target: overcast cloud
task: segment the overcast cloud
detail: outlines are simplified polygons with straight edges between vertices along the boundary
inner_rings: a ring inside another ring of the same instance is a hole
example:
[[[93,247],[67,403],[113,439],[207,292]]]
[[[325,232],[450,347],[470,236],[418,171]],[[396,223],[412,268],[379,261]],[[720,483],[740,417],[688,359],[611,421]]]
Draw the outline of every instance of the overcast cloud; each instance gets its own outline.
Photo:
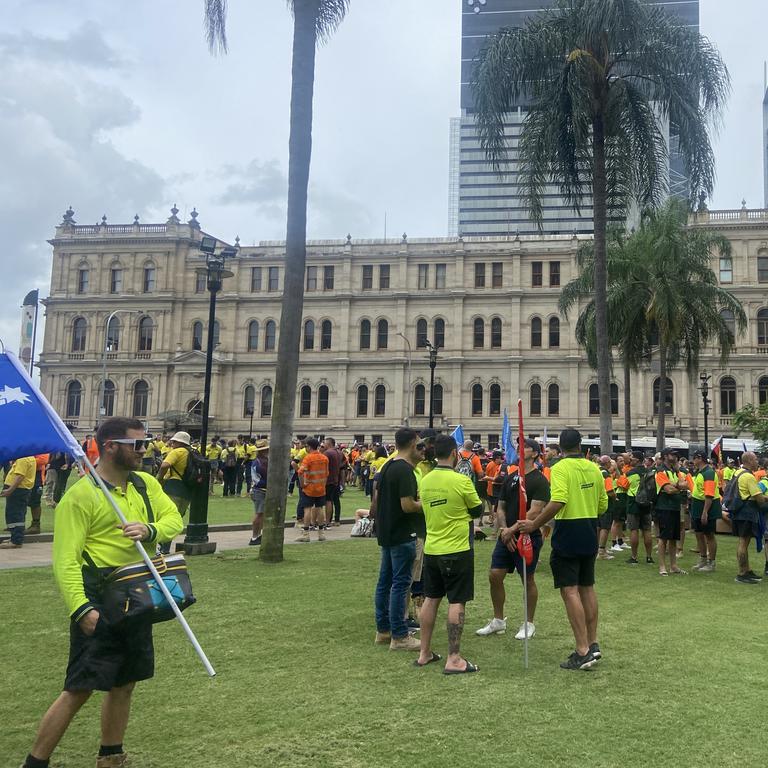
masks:
[[[45,297],[50,279],[50,236],[70,203],[79,223],[94,223],[105,213],[111,222],[130,222],[136,212],[145,221],[164,221],[174,201],[185,215],[196,205],[204,228],[228,240],[238,234],[244,244],[284,237],[290,68],[291,20],[282,1],[230,0],[229,56],[214,58],[207,53],[202,28],[201,0],[135,0],[131,4],[81,0],[76,7],[56,0],[4,0],[5,31],[0,36],[0,218],[4,280],[0,286],[0,337],[14,350],[18,345],[18,305],[27,291],[38,286]],[[352,0],[352,11],[335,37],[318,53],[309,226],[311,238],[381,237],[387,215],[389,235],[443,236],[447,230],[448,120],[459,112],[460,0]],[[768,6],[765,0],[701,0],[701,29],[717,43],[734,78],[733,96],[717,143],[718,185],[711,207],[738,208],[743,197],[751,208],[762,206],[761,108]]]

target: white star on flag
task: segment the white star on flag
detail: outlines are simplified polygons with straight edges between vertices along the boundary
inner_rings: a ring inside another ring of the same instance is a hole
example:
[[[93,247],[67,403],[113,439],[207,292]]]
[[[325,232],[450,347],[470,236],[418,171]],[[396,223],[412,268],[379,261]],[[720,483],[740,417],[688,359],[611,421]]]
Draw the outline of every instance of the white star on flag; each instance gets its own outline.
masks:
[[[31,402],[29,395],[22,391],[20,387],[11,388],[6,385],[0,392],[0,405],[5,405],[16,402],[21,404],[25,404]]]

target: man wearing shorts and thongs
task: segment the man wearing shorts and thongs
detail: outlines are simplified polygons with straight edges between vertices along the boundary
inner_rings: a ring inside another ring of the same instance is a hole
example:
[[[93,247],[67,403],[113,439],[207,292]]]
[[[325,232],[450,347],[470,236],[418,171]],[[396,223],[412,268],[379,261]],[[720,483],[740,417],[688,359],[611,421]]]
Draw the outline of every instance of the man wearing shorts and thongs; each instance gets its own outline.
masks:
[[[435,439],[435,455],[438,465],[421,481],[420,492],[426,525],[423,574],[425,600],[421,612],[421,645],[419,658],[413,664],[421,667],[440,660],[440,656],[432,651],[431,642],[438,609],[443,597],[448,597],[448,655],[443,672],[450,675],[477,672],[478,667],[460,655],[460,641],[464,626],[465,606],[474,596],[473,520],[482,516],[483,504],[478,495],[473,480],[467,475],[454,471],[458,458],[457,446],[451,436],[440,434]]]
[[[627,491],[627,522],[630,533],[631,555],[627,564],[634,565],[638,564],[639,540],[641,530],[642,532],[647,564],[653,564],[652,551],[653,546],[651,529],[652,525],[652,515],[650,505],[646,507],[639,506],[637,502],[637,495],[640,485],[648,471],[644,465],[644,454],[639,451],[633,451],[629,456],[629,470],[626,476],[628,482]]]
[[[307,453],[299,464],[298,474],[300,489],[300,504],[303,504],[304,512],[302,532],[295,541],[308,543],[310,539],[310,529],[313,524],[317,526],[318,541],[325,541],[326,520],[325,513],[326,490],[329,462],[325,455],[319,451],[319,441],[315,438],[310,438],[306,440]]]
[[[261,546],[267,482],[269,454],[269,444],[266,439],[255,440],[253,447],[255,456],[251,463],[250,470],[251,475],[250,482],[251,488],[250,492],[254,507],[254,517],[252,523],[252,534],[248,546]]]
[[[493,634],[502,634],[506,632],[506,619],[504,615],[505,594],[504,579],[507,574],[517,571],[522,581],[523,575],[523,562],[519,553],[510,551],[509,546],[517,543],[512,534],[512,527],[519,519],[519,474],[515,472],[508,476],[502,487],[497,512],[499,535],[492,556],[489,574],[490,590],[495,617],[484,627],[476,631],[477,636],[487,636]],[[540,448],[538,442],[526,438],[524,448],[525,482],[527,501],[527,516],[535,519],[550,499],[550,488],[547,480],[535,464],[540,458]],[[535,573],[543,541],[541,530],[536,530],[531,536],[533,548],[533,560],[526,570],[527,609],[527,636],[532,638],[535,634],[534,618],[538,597]],[[515,639],[526,639],[526,624],[522,624],[516,635]]]
[[[680,538],[681,522],[681,499],[683,495],[687,494],[688,488],[687,482],[680,476],[676,468],[676,455],[672,449],[666,448],[661,451],[661,463],[656,472],[656,489],[657,493],[656,508],[656,516],[658,528],[659,573],[664,576],[669,573],[676,574],[686,574],[677,564],[677,543]],[[666,565],[666,555],[668,551],[670,567],[668,572]]]
[[[68,490],[57,509],[53,550],[53,571],[71,617],[69,659],[63,691],[42,719],[34,744],[22,768],[47,768],[51,755],[79,710],[95,690],[106,691],[101,708],[101,746],[96,762],[96,768],[117,768],[128,764],[123,748],[123,738],[127,727],[133,690],[136,682],[151,678],[154,673],[154,654],[151,624],[141,624],[126,628],[112,628],[100,613],[101,577],[84,566],[83,552],[87,552],[100,571],[135,563],[139,558],[134,541],[152,543],[158,540],[171,540],[183,530],[183,522],[175,504],[163,491],[158,481],[148,473],[140,473],[152,508],[155,523],[149,524],[145,502],[128,475],[140,469],[145,446],[143,423],[135,419],[118,417],[104,420],[96,434],[100,458],[97,471],[111,490],[113,497],[129,522],[121,526],[109,501],[90,476],[84,476]],[[156,728],[168,728],[168,723],[155,720]]]
[[[722,515],[719,485],[716,472],[707,462],[707,454],[703,451],[698,451],[693,454],[693,463],[694,471],[690,505],[692,526],[697,542],[699,554],[699,561],[692,569],[702,573],[714,572],[716,563],[717,543],[715,534],[717,521]]]
[[[552,548],[550,564],[554,579],[554,586],[560,590],[576,643],[576,650],[560,665],[562,669],[582,670],[591,668],[602,656],[597,639],[598,605],[594,585],[594,572],[597,549],[597,517],[608,508],[608,499],[600,469],[581,455],[581,434],[576,429],[564,429],[558,440],[563,456],[551,469],[551,500],[535,519],[520,521],[513,526],[513,532],[532,533],[554,518],[556,522],[551,540]]]
[[[748,549],[751,538],[759,535],[759,523],[760,507],[764,506],[768,501],[761,489],[753,473],[759,469],[759,464],[755,452],[745,452],[741,458],[742,467],[735,473],[733,481],[738,483],[738,497],[737,508],[729,511],[733,524],[733,531],[738,537],[737,552],[738,574],[735,580],[739,583],[750,584],[760,583],[761,577],[749,568]]]

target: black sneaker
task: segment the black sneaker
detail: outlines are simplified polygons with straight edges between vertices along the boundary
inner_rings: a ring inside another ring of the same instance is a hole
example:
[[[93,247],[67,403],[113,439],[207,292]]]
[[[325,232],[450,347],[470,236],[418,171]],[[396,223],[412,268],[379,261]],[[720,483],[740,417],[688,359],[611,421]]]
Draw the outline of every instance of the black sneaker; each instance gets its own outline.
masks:
[[[653,558],[648,556],[647,558],[646,556],[646,564],[654,564],[655,562]]]
[[[486,533],[480,529],[476,529],[474,532],[474,539],[477,541],[482,541],[487,539],[488,538]]]
[[[590,668],[595,664],[597,660],[591,651],[582,656],[574,651],[568,658],[568,659],[560,664],[560,668],[568,670],[585,670]]]
[[[639,563],[638,559],[634,557],[630,557],[627,561],[627,563],[631,565],[635,565]]]
[[[251,538],[249,542],[249,546],[260,546],[262,541],[262,537],[260,534],[259,536],[255,538]]]
[[[739,583],[746,584],[754,585],[760,582],[757,580],[753,579],[746,574],[742,575],[738,575],[735,579],[735,582]]]
[[[590,644],[589,651],[593,656],[596,660],[600,660],[602,657],[602,655],[599,644],[597,642]]]
[[[762,581],[762,577],[758,575],[754,572],[754,571],[750,570],[744,574],[755,581]]]
[[[409,631],[416,631],[420,629],[420,623],[414,619],[409,617],[406,621],[406,624]]]

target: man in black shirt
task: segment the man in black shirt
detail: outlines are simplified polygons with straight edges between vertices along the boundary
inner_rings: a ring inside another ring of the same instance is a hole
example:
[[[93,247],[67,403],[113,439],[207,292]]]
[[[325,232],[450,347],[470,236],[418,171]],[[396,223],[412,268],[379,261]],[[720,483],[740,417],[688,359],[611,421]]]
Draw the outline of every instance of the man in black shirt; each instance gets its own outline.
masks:
[[[506,478],[500,492],[497,519],[499,534],[492,557],[489,575],[491,597],[494,610],[494,618],[484,627],[475,632],[480,636],[506,633],[506,619],[504,615],[505,594],[504,579],[507,573],[517,571],[522,581],[523,573],[523,562],[519,553],[510,551],[507,545],[515,546],[516,540],[510,528],[518,521],[519,509],[519,474],[515,472]],[[540,448],[538,442],[526,438],[524,450],[525,481],[527,500],[527,516],[535,518],[550,499],[550,489],[548,480],[537,468],[535,464],[540,458]],[[543,542],[542,532],[538,528],[531,535],[534,554],[532,563],[527,566],[527,637],[533,637],[535,633],[534,617],[538,598],[538,590],[535,580],[535,572]],[[526,626],[524,622],[515,636],[517,640],[526,638]]]
[[[383,465],[377,477],[375,512],[375,527],[378,543],[381,548],[381,567],[375,595],[376,644],[389,644],[390,650],[420,651],[420,643],[408,631],[406,620],[406,604],[416,552],[415,532],[424,526],[424,522],[414,469],[423,458],[424,444],[413,429],[401,428],[395,434],[397,456]]]

